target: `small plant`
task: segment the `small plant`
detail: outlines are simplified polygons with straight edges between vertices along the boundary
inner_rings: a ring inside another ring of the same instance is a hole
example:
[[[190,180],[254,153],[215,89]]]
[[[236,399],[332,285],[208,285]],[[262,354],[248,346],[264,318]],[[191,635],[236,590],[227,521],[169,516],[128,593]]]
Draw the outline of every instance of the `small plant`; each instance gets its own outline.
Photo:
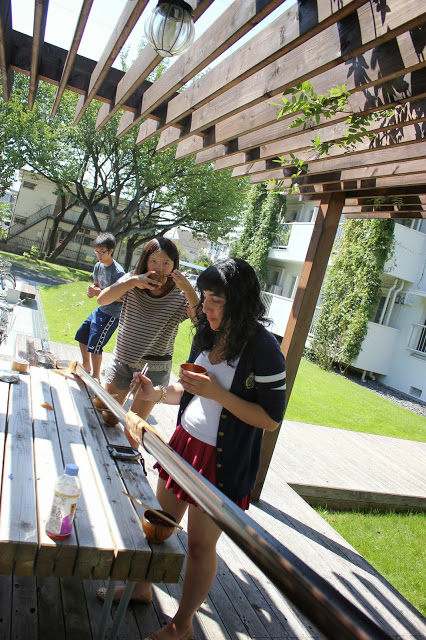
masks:
[[[35,262],[39,265],[41,258],[40,252],[37,246],[36,245],[32,245],[29,253],[24,251],[23,255],[27,260]]]

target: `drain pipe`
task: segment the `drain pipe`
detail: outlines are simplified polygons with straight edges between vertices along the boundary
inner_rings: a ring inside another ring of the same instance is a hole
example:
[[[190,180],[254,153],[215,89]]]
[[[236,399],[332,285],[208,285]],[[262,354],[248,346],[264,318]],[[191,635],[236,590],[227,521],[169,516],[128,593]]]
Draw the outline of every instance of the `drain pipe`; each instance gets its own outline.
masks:
[[[404,282],[402,279],[401,285],[393,292],[392,297],[386,316],[386,318],[383,324],[386,326],[388,325],[390,318],[392,312],[394,307],[396,297],[404,287]]]
[[[378,324],[383,324],[383,320],[386,312],[390,296],[397,285],[398,281],[398,279],[396,279],[393,285],[389,288],[382,311]]]

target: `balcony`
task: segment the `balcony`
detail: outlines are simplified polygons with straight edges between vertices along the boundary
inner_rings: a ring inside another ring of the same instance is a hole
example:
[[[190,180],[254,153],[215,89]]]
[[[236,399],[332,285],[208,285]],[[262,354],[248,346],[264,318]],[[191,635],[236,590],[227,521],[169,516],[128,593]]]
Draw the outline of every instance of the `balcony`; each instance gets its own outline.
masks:
[[[368,322],[368,329],[367,334],[362,344],[360,353],[352,364],[355,367],[362,370],[371,371],[381,375],[387,375],[391,368],[395,347],[400,335],[400,330],[387,326],[371,322]]]
[[[407,347],[412,353],[412,355],[426,359],[426,325],[416,323],[412,323],[408,342]]]
[[[292,223],[281,223],[278,235],[269,252],[269,260],[281,262],[282,261],[290,261],[303,263],[305,259],[313,229],[314,223],[300,222]]]
[[[266,316],[272,320],[272,324],[268,327],[271,332],[282,337],[284,333],[290,314],[293,302],[292,299],[281,296],[269,292],[261,291],[261,297],[266,309]]]
[[[393,276],[393,277],[402,279],[408,282],[418,282],[421,277],[424,263],[426,256],[426,234],[400,224],[396,224],[394,235],[394,252],[392,257],[387,262],[384,268],[384,272]]]

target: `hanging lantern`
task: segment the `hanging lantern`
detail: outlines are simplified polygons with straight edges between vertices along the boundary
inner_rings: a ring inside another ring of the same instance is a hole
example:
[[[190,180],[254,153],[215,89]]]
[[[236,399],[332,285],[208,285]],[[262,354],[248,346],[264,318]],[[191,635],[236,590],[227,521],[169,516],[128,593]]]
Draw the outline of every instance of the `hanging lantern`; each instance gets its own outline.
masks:
[[[179,55],[189,48],[194,40],[195,32],[192,16],[192,7],[187,3],[182,0],[160,0],[151,15],[145,23],[145,34],[148,41],[158,54],[164,57]]]

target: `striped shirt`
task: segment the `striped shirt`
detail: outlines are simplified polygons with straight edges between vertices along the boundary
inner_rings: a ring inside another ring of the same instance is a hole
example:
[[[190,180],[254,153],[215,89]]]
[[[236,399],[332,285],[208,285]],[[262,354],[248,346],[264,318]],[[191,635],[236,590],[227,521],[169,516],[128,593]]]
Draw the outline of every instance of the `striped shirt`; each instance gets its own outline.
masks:
[[[123,297],[123,304],[119,322],[116,345],[114,352],[114,356],[126,364],[134,368],[138,367],[147,355],[159,357],[167,361],[167,357],[171,360],[177,331],[180,323],[188,317],[187,313],[188,303],[185,293],[181,290],[175,287],[163,297],[157,298],[149,296],[146,291],[135,287],[127,292]],[[170,363],[165,364],[165,369],[170,368]]]

